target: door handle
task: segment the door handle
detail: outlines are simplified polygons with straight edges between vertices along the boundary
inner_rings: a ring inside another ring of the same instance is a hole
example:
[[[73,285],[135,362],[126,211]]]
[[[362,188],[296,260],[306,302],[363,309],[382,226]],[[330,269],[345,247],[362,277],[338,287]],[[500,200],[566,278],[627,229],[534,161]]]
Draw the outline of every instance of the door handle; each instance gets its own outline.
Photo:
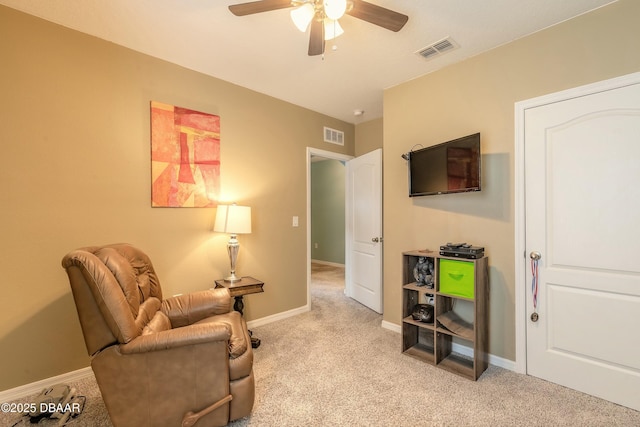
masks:
[[[372,237],[372,242],[376,243],[384,241],[382,237],[374,237],[373,239]]]

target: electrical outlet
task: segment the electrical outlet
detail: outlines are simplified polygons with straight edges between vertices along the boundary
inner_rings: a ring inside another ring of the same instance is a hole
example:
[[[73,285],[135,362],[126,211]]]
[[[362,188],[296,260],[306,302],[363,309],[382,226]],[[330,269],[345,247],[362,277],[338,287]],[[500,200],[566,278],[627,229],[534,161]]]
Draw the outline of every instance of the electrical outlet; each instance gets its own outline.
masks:
[[[317,249],[318,249],[318,243],[314,243],[314,248]]]

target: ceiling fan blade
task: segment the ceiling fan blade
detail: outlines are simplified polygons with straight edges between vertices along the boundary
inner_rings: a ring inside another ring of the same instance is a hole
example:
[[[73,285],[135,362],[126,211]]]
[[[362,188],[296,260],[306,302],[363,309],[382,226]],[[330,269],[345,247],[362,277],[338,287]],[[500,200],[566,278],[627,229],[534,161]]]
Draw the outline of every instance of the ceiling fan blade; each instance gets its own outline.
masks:
[[[264,0],[260,1],[256,1],[231,5],[230,4],[229,9],[235,16],[242,16],[285,8],[292,7],[291,0]]]
[[[363,0],[353,0],[353,7],[347,14],[354,17],[382,27],[395,32],[400,31],[408,20],[408,16],[367,2]]]
[[[311,23],[310,34],[309,46],[308,51],[308,55],[311,56],[319,55],[323,54],[325,49],[324,30],[324,24],[322,20],[316,19],[314,18]]]

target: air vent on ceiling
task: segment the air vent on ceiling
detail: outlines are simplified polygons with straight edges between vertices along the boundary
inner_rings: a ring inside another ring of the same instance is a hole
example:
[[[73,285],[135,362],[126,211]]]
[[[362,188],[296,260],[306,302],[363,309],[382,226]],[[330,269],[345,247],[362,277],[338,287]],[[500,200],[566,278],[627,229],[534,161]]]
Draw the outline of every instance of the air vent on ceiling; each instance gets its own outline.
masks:
[[[445,52],[459,47],[459,45],[449,37],[447,37],[430,45],[419,50],[415,53],[421,56],[426,59],[430,59]]]
[[[344,145],[344,132],[327,127],[324,127],[324,141],[327,142],[339,145]]]

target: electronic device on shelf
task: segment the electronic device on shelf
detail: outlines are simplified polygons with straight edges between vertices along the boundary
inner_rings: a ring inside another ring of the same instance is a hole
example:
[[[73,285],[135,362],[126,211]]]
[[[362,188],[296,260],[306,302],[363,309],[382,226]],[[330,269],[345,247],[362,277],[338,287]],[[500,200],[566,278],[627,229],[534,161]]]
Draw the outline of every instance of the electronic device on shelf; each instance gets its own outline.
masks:
[[[416,304],[412,312],[412,316],[413,320],[419,321],[425,323],[433,323],[434,313],[434,306],[429,304]]]
[[[471,259],[478,259],[484,257],[484,247],[480,247],[471,245],[466,243],[448,243],[440,247],[439,255],[453,257]]]
[[[480,132],[450,141],[406,153],[401,156],[408,161],[409,183],[409,197],[443,194],[481,191],[481,165]]]

